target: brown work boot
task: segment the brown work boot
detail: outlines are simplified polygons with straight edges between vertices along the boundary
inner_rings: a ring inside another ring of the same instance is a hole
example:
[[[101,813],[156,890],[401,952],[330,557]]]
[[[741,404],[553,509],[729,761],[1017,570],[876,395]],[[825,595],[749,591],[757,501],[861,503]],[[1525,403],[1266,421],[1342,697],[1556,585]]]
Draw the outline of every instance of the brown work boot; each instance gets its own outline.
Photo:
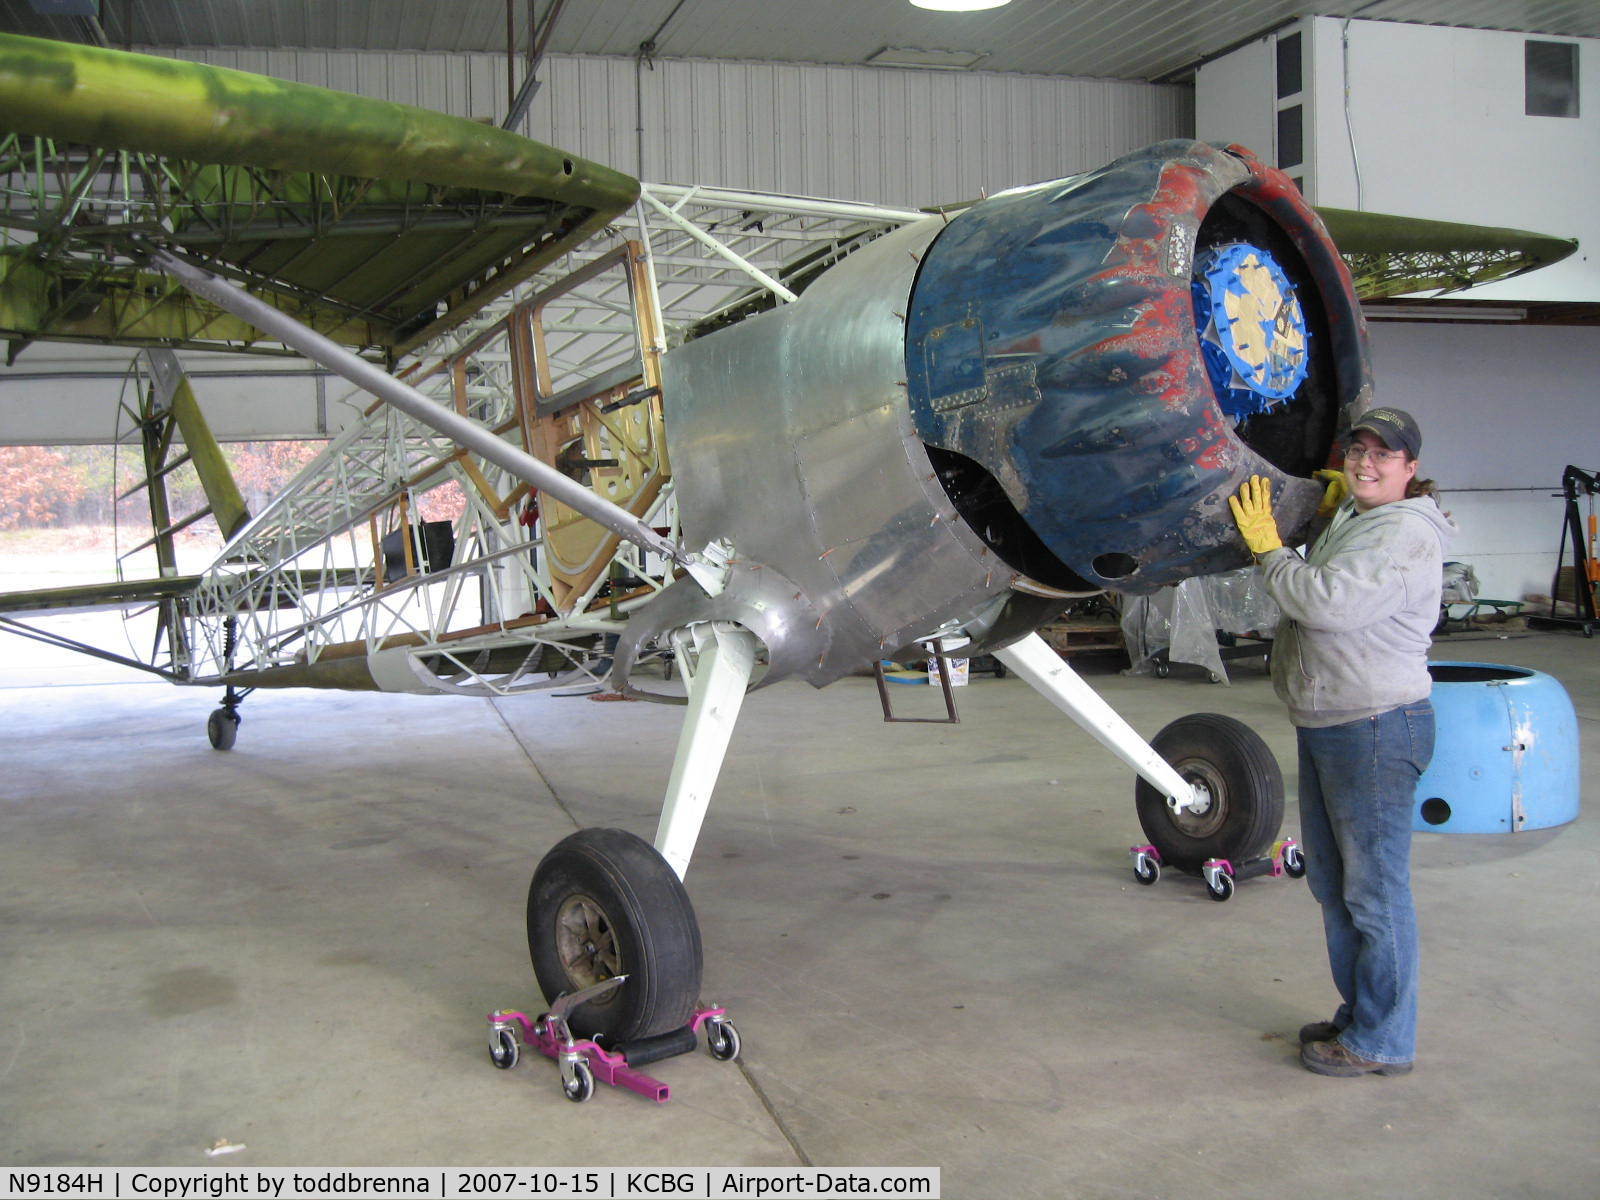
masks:
[[[1303,1045],[1300,1056],[1302,1063],[1308,1070],[1322,1075],[1338,1077],[1352,1077],[1372,1073],[1387,1076],[1404,1075],[1413,1069],[1412,1062],[1394,1063],[1366,1059],[1354,1053],[1338,1041],[1314,1041]]]
[[[1313,1042],[1334,1041],[1342,1031],[1341,1027],[1330,1021],[1311,1022],[1301,1028],[1298,1035],[1298,1041],[1302,1046]]]

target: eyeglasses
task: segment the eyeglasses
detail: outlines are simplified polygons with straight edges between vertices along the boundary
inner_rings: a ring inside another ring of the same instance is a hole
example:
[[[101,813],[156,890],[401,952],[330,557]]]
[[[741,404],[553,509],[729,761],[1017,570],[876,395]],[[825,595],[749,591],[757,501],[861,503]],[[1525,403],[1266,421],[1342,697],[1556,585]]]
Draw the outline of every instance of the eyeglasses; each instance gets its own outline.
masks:
[[[1345,447],[1344,456],[1347,460],[1354,461],[1365,458],[1377,465],[1382,466],[1405,458],[1405,452],[1383,449],[1370,449],[1358,443]]]

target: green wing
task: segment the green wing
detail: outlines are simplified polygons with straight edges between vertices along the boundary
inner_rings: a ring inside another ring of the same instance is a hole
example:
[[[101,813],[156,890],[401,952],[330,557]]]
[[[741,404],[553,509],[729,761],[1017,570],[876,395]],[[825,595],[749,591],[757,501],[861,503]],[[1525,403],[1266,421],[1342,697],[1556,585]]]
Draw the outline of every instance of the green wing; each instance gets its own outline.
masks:
[[[1329,208],[1316,209],[1351,272],[1359,298],[1366,301],[1419,292],[1457,290],[1526,273],[1564,259],[1578,249],[1576,241],[1526,231]]]
[[[637,199],[636,179],[484,123],[237,71],[92,47],[0,34],[0,228],[0,335],[12,340],[12,357],[33,338],[272,351],[260,333],[137,265],[142,245],[166,244],[236,280],[330,337],[365,350],[397,354],[457,323],[608,223]]]

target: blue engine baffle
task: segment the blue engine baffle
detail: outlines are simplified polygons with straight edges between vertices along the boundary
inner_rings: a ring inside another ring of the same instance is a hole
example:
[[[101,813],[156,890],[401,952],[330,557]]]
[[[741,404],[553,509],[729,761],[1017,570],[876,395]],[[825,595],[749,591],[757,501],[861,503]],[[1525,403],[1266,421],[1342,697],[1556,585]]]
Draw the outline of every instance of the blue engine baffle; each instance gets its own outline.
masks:
[[[1203,359],[1220,406],[1232,420],[1241,421],[1293,396],[1307,374],[1309,334],[1304,314],[1284,270],[1265,249],[1246,243],[1230,243],[1209,248],[1197,255],[1191,288],[1196,328]]]
[[[1579,812],[1579,764],[1577,719],[1570,698],[1555,677],[1527,668],[1490,663],[1436,662],[1428,666],[1434,682],[1431,699],[1437,716],[1434,758],[1418,781],[1413,827],[1417,832],[1505,833],[1550,827],[1572,821]]]

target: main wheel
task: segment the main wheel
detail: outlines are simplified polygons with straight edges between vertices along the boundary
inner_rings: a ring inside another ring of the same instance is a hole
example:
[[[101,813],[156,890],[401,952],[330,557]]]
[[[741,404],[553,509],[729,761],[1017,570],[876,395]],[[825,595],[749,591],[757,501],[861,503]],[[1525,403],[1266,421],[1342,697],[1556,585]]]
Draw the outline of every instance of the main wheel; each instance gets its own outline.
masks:
[[[699,996],[702,968],[702,943],[690,899],[674,871],[649,843],[624,830],[591,828],[573,834],[549,850],[534,873],[528,896],[527,931],[534,971],[547,1002],[620,974],[629,976],[625,984],[576,1008],[567,1020],[575,1036],[607,1039],[612,1045],[671,1032],[690,1023]]]
[[[218,708],[209,715],[207,723],[208,738],[213,748],[220,751],[230,750],[235,744],[240,721],[237,715],[223,708]]]
[[[1259,857],[1272,841],[1282,823],[1284,796],[1282,772],[1266,743],[1244,723],[1222,714],[1202,713],[1182,717],[1162,729],[1151,742],[1153,748],[1187,780],[1198,785],[1208,802],[1204,810],[1173,811],[1160,791],[1141,778],[1136,785],[1136,804],[1140,823],[1149,842],[1157,847],[1163,863],[1193,874],[1209,858],[1223,858],[1237,862]]]

